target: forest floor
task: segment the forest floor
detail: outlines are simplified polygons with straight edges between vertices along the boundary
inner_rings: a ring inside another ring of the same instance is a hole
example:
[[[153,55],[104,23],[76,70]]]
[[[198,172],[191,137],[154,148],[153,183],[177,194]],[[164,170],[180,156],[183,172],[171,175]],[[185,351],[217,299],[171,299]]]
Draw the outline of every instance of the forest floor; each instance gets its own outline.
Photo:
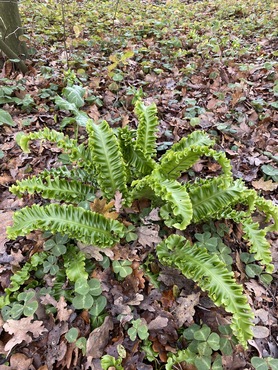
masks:
[[[19,198],[9,192],[9,187],[17,181],[66,162],[60,150],[46,142],[32,142],[31,153],[23,153],[16,141],[17,133],[33,132],[46,127],[67,133],[72,138],[76,133],[75,117],[72,112],[58,107],[55,98],[63,95],[63,89],[71,80],[85,88],[84,105],[80,108],[94,120],[104,119],[114,128],[127,125],[137,127],[132,100],[136,94],[141,96],[146,104],[154,102],[157,106],[159,119],[158,150],[163,153],[181,138],[198,129],[202,129],[215,139],[217,149],[225,152],[231,161],[234,177],[243,179],[246,184],[277,205],[278,173],[278,77],[278,3],[274,0],[188,1],[129,1],[125,2],[80,0],[64,1],[42,0],[38,1],[22,0],[19,4],[23,24],[26,29],[26,41],[30,50],[30,59],[26,61],[29,70],[26,76],[14,70],[12,63],[6,60],[0,75],[0,107],[12,116],[12,121],[0,115],[0,283],[2,294],[9,286],[11,276],[29,261],[34,252],[43,250],[44,239],[41,233],[36,232],[15,241],[6,239],[5,228],[11,224],[14,211],[24,206],[42,202],[38,195]],[[189,345],[183,331],[195,324],[220,334],[219,325],[229,325],[229,316],[222,308],[217,308],[193,282],[187,280],[175,270],[162,268],[155,259],[154,246],[160,239],[157,229],[153,228],[151,233],[136,229],[134,241],[107,254],[112,260],[128,260],[133,272],[121,279],[111,267],[104,268],[96,252],[92,276],[100,280],[103,293],[107,300],[106,309],[95,324],[90,321],[88,311],[75,309],[65,299],[49,295],[55,274],[47,273],[40,281],[33,271],[24,286],[34,291],[45,288],[46,295],[41,296],[35,320],[28,316],[21,315],[7,325],[7,311],[0,319],[0,370],[101,369],[100,359],[105,354],[122,359],[122,365],[111,362],[111,369],[147,370],[152,369],[164,369],[168,354]],[[246,350],[233,342],[228,331],[223,335],[230,340],[232,351],[218,350],[208,353],[211,363],[221,354],[222,368],[232,370],[254,369],[251,364],[252,356],[278,358],[278,326],[277,287],[278,251],[277,234],[269,233],[275,269],[271,280],[253,261],[246,245],[241,239],[242,230],[231,222],[225,222],[226,231],[223,240],[229,252],[237,281],[242,283],[255,317],[254,337]],[[149,340],[131,340],[129,327],[137,318],[148,324]],[[223,224],[210,223],[201,228],[191,229],[192,239],[202,236],[210,240],[216,237]],[[188,175],[196,179],[205,171],[213,177],[218,168],[201,159]],[[86,339],[79,346],[64,337],[73,326],[79,329],[79,336]],[[158,215],[152,212],[148,204],[138,204],[137,214],[145,207],[149,211],[140,216],[154,225]],[[176,369],[209,369],[211,365],[203,364],[195,365],[179,364]],[[86,140],[84,128],[81,123],[78,127],[78,141]],[[255,369],[278,369],[266,363]],[[243,252],[247,259],[239,258]]]

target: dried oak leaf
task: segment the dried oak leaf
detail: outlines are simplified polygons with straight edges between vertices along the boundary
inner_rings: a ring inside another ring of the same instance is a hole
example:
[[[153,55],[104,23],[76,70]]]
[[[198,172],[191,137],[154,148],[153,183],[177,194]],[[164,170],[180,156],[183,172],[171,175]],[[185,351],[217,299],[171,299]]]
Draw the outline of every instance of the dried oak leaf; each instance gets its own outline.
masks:
[[[122,193],[117,190],[115,194],[114,205],[116,212],[119,213],[122,207],[122,201],[123,201],[122,197]]]
[[[151,225],[147,226],[142,226],[137,229],[138,238],[138,242],[144,247],[148,246],[152,247],[153,244],[156,244],[161,242],[161,239],[158,234],[159,232],[159,226],[157,225]]]
[[[43,325],[42,321],[32,321],[34,317],[26,317],[28,318],[23,318],[19,320],[8,320],[3,326],[4,330],[14,336],[6,343],[5,348],[6,351],[10,351],[14,346],[25,341],[28,345],[34,338],[38,338],[41,334],[47,330]]]
[[[256,190],[273,191],[277,189],[278,187],[278,183],[274,183],[272,180],[264,181],[264,179],[262,178],[257,181],[252,181],[252,185]]]
[[[194,308],[199,302],[200,293],[195,293],[191,294],[186,297],[180,297],[177,299],[177,303],[179,303],[179,304],[173,313],[173,314],[177,321],[177,326],[180,327],[186,322],[190,324],[193,322],[193,317],[195,313],[195,309]]]
[[[106,217],[107,218],[113,219],[117,219],[119,215],[118,212],[111,211],[111,210],[114,206],[114,200],[113,200],[108,203],[106,203],[106,199],[100,199],[96,198],[93,203],[91,203],[90,207],[93,212],[99,213]]]
[[[68,309],[67,306],[67,304],[64,297],[62,296],[61,296],[58,302],[56,307],[57,309],[57,318],[60,322],[64,321],[66,322],[69,318],[73,311],[72,309]]]
[[[111,259],[113,259],[114,255],[110,248],[101,248],[88,244],[84,244],[80,242],[77,242],[79,249],[89,257],[94,259],[97,261],[101,261],[103,260],[103,256],[102,253],[104,254]]]

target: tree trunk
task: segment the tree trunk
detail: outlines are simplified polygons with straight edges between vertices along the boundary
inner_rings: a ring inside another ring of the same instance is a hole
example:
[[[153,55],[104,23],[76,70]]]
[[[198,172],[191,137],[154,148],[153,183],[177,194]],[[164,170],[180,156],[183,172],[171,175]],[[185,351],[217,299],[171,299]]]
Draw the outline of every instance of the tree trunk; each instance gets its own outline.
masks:
[[[16,0],[0,0],[0,48],[8,58],[13,59],[15,58],[23,60],[27,58],[27,48],[25,42],[19,39],[23,34],[23,30],[17,2]],[[19,64],[20,70],[21,68]]]

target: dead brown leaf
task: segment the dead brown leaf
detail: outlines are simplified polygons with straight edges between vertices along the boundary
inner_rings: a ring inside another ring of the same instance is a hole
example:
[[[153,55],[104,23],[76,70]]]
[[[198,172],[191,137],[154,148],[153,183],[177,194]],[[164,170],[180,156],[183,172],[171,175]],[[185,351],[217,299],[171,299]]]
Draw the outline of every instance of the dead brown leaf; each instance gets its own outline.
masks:
[[[151,330],[159,330],[165,328],[168,324],[168,318],[166,317],[158,316],[148,324],[148,329]]]
[[[122,193],[117,190],[115,194],[114,205],[116,212],[119,213],[122,207]]]
[[[252,328],[252,329],[254,337],[259,339],[266,338],[270,335],[270,331],[268,327],[262,326],[257,325]]]
[[[109,335],[110,332],[113,328],[114,327],[112,318],[108,315],[101,326],[95,329],[91,332],[87,341],[86,353],[88,357],[92,358],[90,359],[96,358],[100,358],[103,354],[105,348],[109,340],[110,334]]]
[[[11,369],[20,370],[30,370],[30,367],[33,361],[33,359],[31,358],[29,358],[25,355],[21,353],[15,353],[17,354],[13,354],[10,359],[10,363]]]
[[[7,211],[9,212],[4,212],[0,213],[0,254],[4,254],[6,250],[5,245],[6,241],[8,240],[6,234],[6,230],[7,226],[11,226],[13,222],[12,215],[13,217],[13,212],[11,211]]]
[[[200,293],[193,293],[185,297],[180,297],[175,301],[179,304],[175,310],[174,309],[173,315],[177,321],[178,328],[179,327],[180,327],[186,323],[190,324],[194,322],[193,317],[195,313],[195,309],[194,308],[199,302]]]
[[[67,308],[67,304],[65,300],[65,297],[61,296],[58,302],[56,307],[57,309],[57,318],[61,323],[62,321],[66,322],[69,318],[73,311],[72,309]]]
[[[27,317],[19,320],[7,320],[3,327],[5,331],[12,335],[12,338],[6,343],[5,348],[6,351],[10,351],[14,346],[23,342],[24,340],[27,344],[32,342],[33,338],[38,338],[41,334],[47,330],[43,325],[42,321],[32,321],[34,317]]]
[[[90,207],[93,212],[99,213],[106,217],[107,218],[113,219],[117,219],[119,215],[118,212],[111,212],[111,210],[114,206],[114,200],[107,203],[106,199],[100,199],[96,198],[93,203],[91,203]]]
[[[263,177],[262,179],[261,177],[260,179],[256,181],[252,181],[252,185],[256,190],[273,191],[277,189],[278,187],[278,183],[274,183],[272,180],[264,181]]]
[[[151,225],[147,226],[142,226],[137,229],[138,237],[138,241],[141,245],[145,247],[148,246],[153,246],[153,244],[156,244],[161,242],[161,239],[158,234],[159,232],[159,225]]]

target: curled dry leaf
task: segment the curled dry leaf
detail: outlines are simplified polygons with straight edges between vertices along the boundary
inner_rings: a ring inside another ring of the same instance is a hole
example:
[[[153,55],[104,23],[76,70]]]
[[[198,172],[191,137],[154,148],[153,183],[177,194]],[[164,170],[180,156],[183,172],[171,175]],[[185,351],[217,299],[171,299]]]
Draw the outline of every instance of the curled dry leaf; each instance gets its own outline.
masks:
[[[4,212],[0,213],[0,254],[4,254],[6,249],[5,246],[6,241],[8,240],[6,236],[6,230],[7,226],[11,226],[13,222],[12,218],[13,214],[12,210],[7,212]]]
[[[100,358],[103,354],[105,348],[109,340],[110,333],[109,333],[113,328],[114,327],[112,319],[110,316],[107,316],[101,326],[93,330],[90,334],[87,343],[86,351],[88,356],[92,358]]]

